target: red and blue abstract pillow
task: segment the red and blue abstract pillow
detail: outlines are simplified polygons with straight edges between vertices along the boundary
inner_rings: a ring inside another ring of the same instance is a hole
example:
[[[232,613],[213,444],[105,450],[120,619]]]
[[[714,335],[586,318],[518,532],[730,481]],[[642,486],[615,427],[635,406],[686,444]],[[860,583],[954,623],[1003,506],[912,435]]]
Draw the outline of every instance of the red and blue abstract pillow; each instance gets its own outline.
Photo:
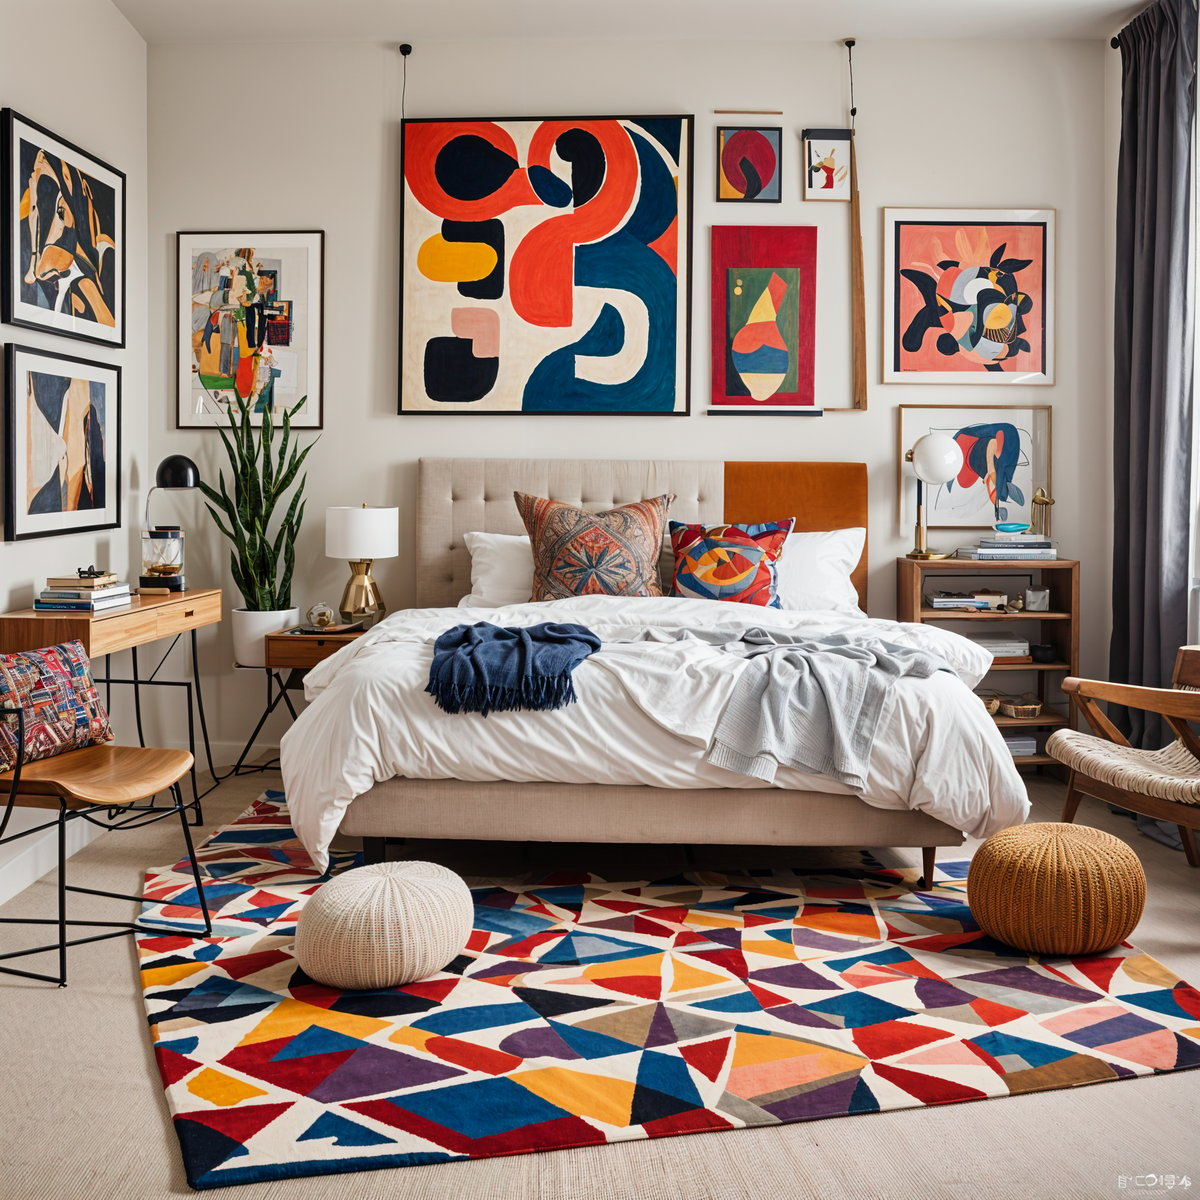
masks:
[[[92,744],[109,741],[113,736],[107,713],[94,684],[88,658],[81,643],[77,640],[40,650],[0,655],[0,707],[24,709],[25,717],[24,760],[28,762],[49,757]],[[17,761],[16,718],[0,719],[0,771],[11,769]]]
[[[776,565],[794,525],[794,518],[781,521],[753,524],[699,525],[670,521],[670,532],[675,564],[672,594],[676,596],[735,602],[778,608]]]

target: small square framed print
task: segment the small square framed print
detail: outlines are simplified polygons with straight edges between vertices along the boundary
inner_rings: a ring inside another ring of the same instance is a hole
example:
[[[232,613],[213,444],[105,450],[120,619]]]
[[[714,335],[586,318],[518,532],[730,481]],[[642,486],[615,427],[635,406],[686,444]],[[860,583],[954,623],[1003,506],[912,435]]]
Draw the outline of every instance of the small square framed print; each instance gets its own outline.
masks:
[[[717,201],[722,202],[781,202],[781,171],[782,127],[719,126],[717,130]]]

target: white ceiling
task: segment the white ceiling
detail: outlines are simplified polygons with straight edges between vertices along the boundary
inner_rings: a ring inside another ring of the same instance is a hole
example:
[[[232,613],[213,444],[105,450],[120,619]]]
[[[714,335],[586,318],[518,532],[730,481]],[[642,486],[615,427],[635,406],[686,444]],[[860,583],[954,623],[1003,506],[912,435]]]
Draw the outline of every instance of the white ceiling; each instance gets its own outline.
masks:
[[[148,43],[213,42],[282,42],[342,40],[411,41],[439,37],[577,37],[834,41],[850,36],[872,40],[922,38],[972,38],[998,40],[1034,38],[1097,38],[1111,35],[1144,5],[1136,0],[895,0],[253,0],[113,0]]]

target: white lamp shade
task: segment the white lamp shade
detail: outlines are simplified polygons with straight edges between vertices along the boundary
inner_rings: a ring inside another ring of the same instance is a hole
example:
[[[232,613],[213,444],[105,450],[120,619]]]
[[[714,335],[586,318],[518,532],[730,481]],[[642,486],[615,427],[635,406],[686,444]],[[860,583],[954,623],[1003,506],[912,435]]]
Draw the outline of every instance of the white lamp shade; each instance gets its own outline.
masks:
[[[915,474],[926,483],[937,485],[948,483],[957,476],[963,465],[963,452],[958,442],[948,435],[941,433],[930,433],[918,438],[912,448],[912,465]]]
[[[380,559],[398,556],[398,507],[331,507],[326,509],[326,525],[325,552],[327,557],[349,560]]]

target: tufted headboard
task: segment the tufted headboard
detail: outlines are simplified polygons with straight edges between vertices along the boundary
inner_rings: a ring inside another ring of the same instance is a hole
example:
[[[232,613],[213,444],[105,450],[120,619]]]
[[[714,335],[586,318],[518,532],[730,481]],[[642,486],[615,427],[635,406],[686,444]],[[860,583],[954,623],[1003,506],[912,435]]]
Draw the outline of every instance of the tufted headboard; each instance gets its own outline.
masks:
[[[670,511],[671,519],[706,523],[763,521],[796,517],[796,530],[811,531],[867,525],[867,472],[863,463],[735,462],[672,460],[422,458],[419,463],[416,545],[416,602],[420,607],[453,605],[470,590],[470,557],[463,540],[466,532],[525,533],[512,496],[514,489],[575,504],[591,511],[600,511],[669,492],[677,494]],[[866,609],[867,558],[865,550],[853,576],[862,608]]]

